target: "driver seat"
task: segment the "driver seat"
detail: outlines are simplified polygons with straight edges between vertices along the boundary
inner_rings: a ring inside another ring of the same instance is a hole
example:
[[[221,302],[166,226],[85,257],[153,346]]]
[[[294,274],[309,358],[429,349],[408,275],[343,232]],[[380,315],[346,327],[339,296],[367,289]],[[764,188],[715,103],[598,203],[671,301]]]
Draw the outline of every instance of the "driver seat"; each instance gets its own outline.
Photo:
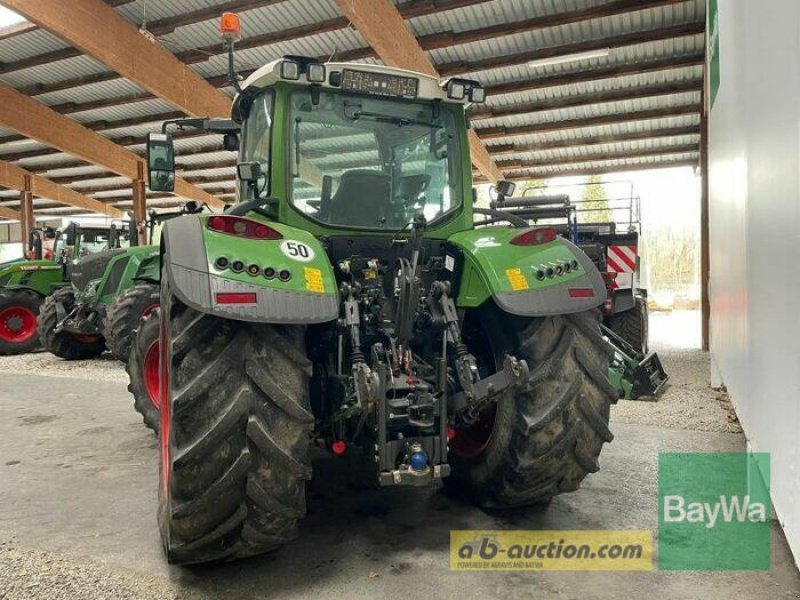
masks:
[[[338,189],[331,199],[328,222],[332,224],[362,227],[379,227],[386,220],[391,200],[391,176],[379,171],[360,169],[353,169],[342,174]]]

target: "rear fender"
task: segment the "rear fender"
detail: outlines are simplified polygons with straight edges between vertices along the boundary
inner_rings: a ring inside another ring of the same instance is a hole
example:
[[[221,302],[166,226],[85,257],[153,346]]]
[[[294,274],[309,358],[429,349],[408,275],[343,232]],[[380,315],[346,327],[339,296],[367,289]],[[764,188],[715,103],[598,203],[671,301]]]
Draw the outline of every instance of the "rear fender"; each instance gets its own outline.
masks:
[[[511,244],[511,240],[526,230],[503,227],[491,227],[456,233],[448,241],[457,247],[463,257],[457,303],[459,307],[478,307],[491,297],[502,310],[514,315],[530,317],[577,313],[601,306],[607,295],[606,286],[598,270],[589,257],[574,244],[563,238],[536,246],[520,246]],[[537,277],[539,271],[547,272],[552,268],[553,276]],[[557,273],[559,266],[563,272]]]
[[[46,293],[43,293],[36,289],[32,287],[24,285],[9,285],[7,286],[3,286],[0,291],[28,291],[34,293],[38,296],[42,298],[46,297]]]
[[[339,317],[339,295],[330,262],[321,244],[310,233],[279,223],[263,223],[283,235],[281,240],[250,239],[210,230],[206,225],[211,215],[188,215],[171,220],[165,225],[162,235],[161,263],[169,277],[171,289],[182,302],[199,311],[237,320],[282,324],[310,324],[330,321]],[[234,272],[231,267],[235,261],[241,261],[246,268],[240,273]],[[218,261],[221,257],[228,261],[228,268],[218,268]],[[288,281],[283,281],[277,276],[283,270],[290,274]],[[260,272],[250,275],[247,270],[252,264]],[[269,279],[265,274],[267,267],[277,274]],[[231,298],[238,298],[241,302],[229,303]]]
[[[145,265],[154,261],[158,262],[160,250],[158,246],[136,246],[127,249],[121,254],[112,258],[105,270],[96,294],[98,302],[105,304],[110,304],[122,293],[134,284]]]
[[[160,280],[161,259],[158,247],[154,247],[154,251],[152,255],[142,259],[142,260],[134,277],[134,281],[139,281],[158,284]]]
[[[28,261],[24,260],[5,263],[0,272],[0,289],[14,288],[21,289],[28,289],[35,292],[41,296],[45,296],[49,294],[52,287],[63,280],[63,269],[61,265],[52,261],[40,260]]]

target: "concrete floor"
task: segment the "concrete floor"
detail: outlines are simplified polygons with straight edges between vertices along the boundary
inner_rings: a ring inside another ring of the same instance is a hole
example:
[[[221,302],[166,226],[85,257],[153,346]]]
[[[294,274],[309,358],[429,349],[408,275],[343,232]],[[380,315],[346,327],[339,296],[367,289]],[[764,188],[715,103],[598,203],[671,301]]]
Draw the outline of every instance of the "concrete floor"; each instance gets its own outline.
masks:
[[[659,451],[743,450],[742,434],[677,429],[613,422],[616,439],[602,452],[600,472],[588,478],[580,491],[557,498],[548,509],[523,510],[502,516],[490,515],[449,498],[437,490],[372,490],[353,481],[346,462],[318,461],[309,497],[309,516],[302,522],[299,539],[276,554],[212,568],[183,569],[168,566],[163,559],[155,521],[157,471],[155,438],[143,427],[122,382],[5,374],[0,389],[0,571],[0,598],[123,597],[123,592],[57,594],[46,584],[29,589],[13,580],[36,577],[40,567],[20,575],[20,565],[7,557],[27,553],[46,556],[45,564],[78,564],[92,571],[86,581],[119,581],[126,598],[418,598],[422,597],[495,598],[800,598],[800,577],[778,526],[773,529],[772,569],[768,572],[530,573],[450,573],[447,547],[451,529],[657,529],[657,459]]]

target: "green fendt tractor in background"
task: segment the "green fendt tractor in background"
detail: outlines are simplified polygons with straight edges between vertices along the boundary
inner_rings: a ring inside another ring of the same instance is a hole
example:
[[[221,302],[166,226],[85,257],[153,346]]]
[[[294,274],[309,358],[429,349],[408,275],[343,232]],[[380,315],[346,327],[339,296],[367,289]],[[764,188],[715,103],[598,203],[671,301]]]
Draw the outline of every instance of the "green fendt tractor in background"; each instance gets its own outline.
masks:
[[[441,482],[483,506],[512,507],[549,501],[554,495],[575,490],[588,473],[597,472],[602,444],[611,440],[609,409],[617,394],[607,378],[611,351],[600,332],[598,308],[607,296],[604,282],[590,259],[571,242],[498,211],[502,224],[475,229],[472,216],[492,210],[475,208],[465,104],[484,101],[485,91],[477,82],[455,78],[443,83],[429,76],[393,68],[288,57],[257,69],[238,89],[230,122],[186,120],[178,125],[242,133],[238,167],[239,202],[222,215],[189,215],[167,222],[162,236],[159,361],[157,370],[160,411],[160,530],[170,562],[196,563],[249,556],[274,549],[291,540],[305,511],[305,485],[311,476],[310,443],[315,439],[335,456],[351,451],[365,454],[375,467],[375,481],[384,486],[429,486]],[[150,189],[169,192],[174,186],[174,152],[166,123],[163,132],[148,136]],[[559,267],[558,277],[538,276],[549,264]]]
[[[40,345],[36,324],[41,305],[49,294],[68,279],[68,264],[73,260],[83,256],[88,256],[119,244],[125,233],[114,226],[83,226],[73,223],[59,232],[49,229],[37,229],[32,232],[28,245],[28,253],[33,259],[21,259],[0,264],[0,355],[23,354],[37,349]]]
[[[158,306],[160,269],[158,240],[161,224],[170,218],[202,211],[195,202],[190,202],[177,211],[159,213],[151,211],[146,226],[149,232],[149,245],[107,250],[72,263],[69,268],[70,285],[58,289],[46,299],[38,319],[39,336],[45,349],[66,360],[86,359],[99,356],[107,347],[118,360],[127,361],[132,334],[142,316],[146,315]]]
[[[133,340],[134,333],[141,320],[158,307],[159,297],[160,263],[159,244],[163,224],[169,220],[184,215],[201,213],[209,208],[205,205],[200,205],[193,201],[189,201],[178,210],[157,212],[151,209],[146,225],[148,234],[147,258],[135,272],[127,270],[133,277],[123,276],[112,303],[108,307],[105,321],[104,332],[107,347],[117,359],[127,363]]]

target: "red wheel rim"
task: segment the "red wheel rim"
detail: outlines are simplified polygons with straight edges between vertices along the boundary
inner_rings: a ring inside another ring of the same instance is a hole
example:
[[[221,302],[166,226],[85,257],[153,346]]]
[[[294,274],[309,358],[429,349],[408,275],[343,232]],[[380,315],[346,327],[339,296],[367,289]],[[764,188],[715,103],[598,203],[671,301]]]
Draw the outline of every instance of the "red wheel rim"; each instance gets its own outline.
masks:
[[[170,429],[169,382],[169,351],[159,352],[159,380],[160,384],[158,393],[160,414],[161,418],[160,439],[161,479],[161,491],[164,498],[168,499],[169,495],[170,467],[169,447]],[[165,348],[169,348],[167,317],[169,310],[167,315],[163,315],[160,321],[159,345],[163,344]]]
[[[145,309],[143,313],[142,312],[142,317],[145,317],[150,315],[153,311],[159,307],[159,303],[153,303]]]
[[[454,429],[449,430],[449,450],[461,458],[471,459],[480,455],[489,445],[494,427],[497,407],[495,403],[482,414],[477,422],[471,426]]]
[[[29,308],[22,306],[13,306],[5,309],[0,312],[0,339],[6,342],[13,343],[22,343],[31,339],[36,333],[36,314]]]
[[[160,375],[160,360],[159,345],[158,341],[154,341],[147,350],[145,355],[143,368],[144,376],[144,383],[151,402],[156,409],[160,409],[160,391],[159,387]]]

